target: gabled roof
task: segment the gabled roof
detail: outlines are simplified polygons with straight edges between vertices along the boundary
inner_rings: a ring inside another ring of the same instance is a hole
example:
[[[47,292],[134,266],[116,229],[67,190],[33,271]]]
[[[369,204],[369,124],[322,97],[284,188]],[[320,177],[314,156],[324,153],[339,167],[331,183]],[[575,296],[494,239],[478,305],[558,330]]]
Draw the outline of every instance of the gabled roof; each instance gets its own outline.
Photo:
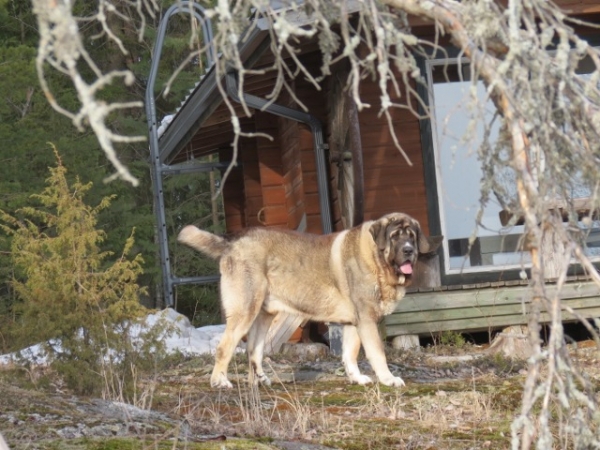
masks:
[[[171,164],[178,154],[190,141],[206,121],[224,101],[217,87],[217,74],[214,64],[184,101],[181,107],[166,126],[166,130],[159,136],[160,160],[162,164]],[[246,68],[252,68],[261,59],[268,49],[270,44],[269,28],[270,24],[266,18],[258,18],[242,40],[239,51],[241,60]],[[301,7],[303,0],[293,1],[270,0],[270,9],[278,14],[285,14],[287,21],[299,26],[310,22],[311,18],[307,15]],[[347,5],[348,13],[354,13],[360,9],[360,2],[356,0],[348,0]],[[225,85],[223,78],[221,82]]]
[[[160,161],[165,164],[169,164],[186,143],[188,143],[201,126],[212,114],[223,101],[221,94],[217,86],[217,78],[216,67],[213,65],[187,98],[159,140],[160,152]],[[268,47],[270,39],[266,29],[257,28],[253,29],[240,48],[240,54],[242,61],[246,63],[248,67],[252,67]]]

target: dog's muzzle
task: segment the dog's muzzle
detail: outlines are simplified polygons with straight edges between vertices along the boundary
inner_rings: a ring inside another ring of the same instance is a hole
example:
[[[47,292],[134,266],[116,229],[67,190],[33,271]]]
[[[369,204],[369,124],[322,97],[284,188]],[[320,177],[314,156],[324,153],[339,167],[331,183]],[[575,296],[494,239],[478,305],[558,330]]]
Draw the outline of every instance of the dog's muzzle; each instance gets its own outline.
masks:
[[[414,248],[410,243],[405,243],[399,250],[396,255],[394,266],[397,275],[409,276],[413,274],[413,270],[414,264],[416,257],[415,253]]]

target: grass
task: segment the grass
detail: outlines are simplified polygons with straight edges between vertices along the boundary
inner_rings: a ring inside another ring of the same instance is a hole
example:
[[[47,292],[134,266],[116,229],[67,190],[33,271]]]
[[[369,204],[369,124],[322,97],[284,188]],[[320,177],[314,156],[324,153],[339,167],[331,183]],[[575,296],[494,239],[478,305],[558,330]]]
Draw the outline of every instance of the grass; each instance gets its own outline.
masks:
[[[167,370],[148,376],[138,375],[136,395],[131,398],[140,407],[163,413],[168,419],[147,418],[138,431],[122,437],[114,436],[103,439],[57,439],[56,432],[67,425],[85,423],[90,428],[98,424],[109,425],[114,418],[99,414],[88,406],[93,401],[81,399],[75,405],[72,398],[48,372],[40,375],[17,370],[0,371],[0,427],[14,450],[29,448],[43,449],[122,450],[184,448],[188,449],[239,448],[276,449],[275,440],[309,442],[344,449],[424,449],[510,448],[510,428],[513,417],[520,409],[524,366],[522,362],[489,356],[466,361],[461,360],[437,362],[423,351],[415,353],[389,353],[390,362],[400,370],[408,385],[399,389],[379,385],[365,386],[349,385],[345,378],[334,375],[340,363],[336,360],[326,360],[319,369],[332,375],[324,381],[277,382],[283,370],[300,370],[305,363],[273,356],[266,367],[273,373],[271,387],[247,386],[246,379],[247,362],[244,356],[236,355],[233,365],[234,390],[217,390],[210,388],[208,379],[213,358],[199,358],[175,360]],[[444,374],[438,379],[420,376],[431,372]],[[44,420],[35,419],[35,414],[42,415]],[[596,360],[590,359],[590,364],[595,368]],[[435,348],[435,356],[442,351]]]
[[[432,386],[409,383],[408,389],[392,389],[379,386],[348,386],[345,381],[294,384],[290,385],[276,384],[272,387],[251,387],[240,384],[234,391],[209,393],[201,387],[205,397],[188,402],[186,420],[195,427],[213,430],[229,435],[312,441],[342,449],[395,447],[393,448],[426,448],[431,444],[438,448],[470,448],[474,443],[496,442],[496,448],[509,447],[511,413],[519,407],[520,397],[507,409],[506,401],[498,409],[496,402],[498,390],[520,389],[521,379],[488,380],[480,386],[473,380],[464,380]]]

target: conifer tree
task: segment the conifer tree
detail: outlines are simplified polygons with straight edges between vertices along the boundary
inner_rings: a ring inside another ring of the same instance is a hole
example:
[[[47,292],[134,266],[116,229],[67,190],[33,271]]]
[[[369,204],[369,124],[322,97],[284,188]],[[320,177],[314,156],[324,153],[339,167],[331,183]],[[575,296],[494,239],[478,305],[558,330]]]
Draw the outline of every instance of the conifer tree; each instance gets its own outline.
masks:
[[[0,211],[3,229],[12,235],[12,259],[17,272],[12,284],[20,301],[16,306],[18,333],[27,343],[44,342],[55,367],[77,392],[92,392],[99,384],[98,374],[104,373],[105,356],[123,355],[134,350],[131,341],[123,337],[126,332],[145,311],[139,301],[139,294],[145,290],[137,285],[137,278],[142,272],[142,260],[140,254],[131,258],[128,255],[134,243],[133,232],[125,244],[122,254],[115,258],[113,253],[100,249],[107,233],[96,228],[98,213],[110,205],[112,197],[106,197],[94,208],[83,203],[86,192],[92,187],[91,183],[82,184],[78,179],[70,186],[66,178],[66,171],[56,150],[57,166],[49,169],[51,174],[42,193],[31,196],[41,205],[24,207],[13,216]]]

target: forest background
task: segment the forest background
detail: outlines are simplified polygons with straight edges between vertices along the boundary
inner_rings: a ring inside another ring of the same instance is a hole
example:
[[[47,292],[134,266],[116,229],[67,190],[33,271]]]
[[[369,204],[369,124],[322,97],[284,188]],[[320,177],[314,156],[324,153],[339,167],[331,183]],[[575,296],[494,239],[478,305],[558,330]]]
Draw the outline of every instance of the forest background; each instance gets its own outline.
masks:
[[[115,196],[110,206],[99,213],[97,227],[106,233],[103,250],[119,255],[127,239],[135,227],[135,243],[131,253],[142,255],[144,272],[137,281],[148,293],[142,296],[142,303],[149,307],[162,307],[157,247],[155,237],[155,221],[150,173],[148,142],[117,144],[118,156],[140,182],[137,187],[119,179],[105,184],[104,179],[113,174],[114,170],[101,150],[97,138],[90,129],[79,132],[69,119],[53,110],[42,92],[35,66],[39,37],[31,0],[0,0],[0,143],[0,210],[18,218],[23,207],[38,205],[32,195],[42,191],[50,174],[49,169],[58,163],[52,146],[56,146],[70,184],[77,178],[83,183],[92,183],[92,188],[85,194],[85,203],[97,206],[105,196]],[[92,57],[102,71],[129,69],[136,75],[133,85],[114,84],[101,91],[105,101],[143,101],[156,32],[162,16],[147,17],[143,41],[139,39],[140,19],[133,7],[128,21],[113,14],[109,23],[129,53],[125,56],[112,40],[103,34],[99,22],[91,21],[80,30]],[[210,174],[195,174],[189,176],[165,177],[164,181],[167,221],[172,242],[170,248],[176,248],[175,237],[182,224],[195,223],[205,228],[220,232],[221,205],[211,201]],[[161,92],[167,80],[188,56],[190,49],[190,33],[189,18],[182,17],[171,20],[162,56],[155,94],[158,119],[173,113],[204,71],[200,61],[192,61],[179,75],[172,85],[168,96],[164,97]],[[11,260],[11,236],[0,233],[0,351],[7,352],[24,343],[16,341],[9,331],[19,318],[15,306],[19,301],[10,281],[20,276]],[[220,322],[216,286],[188,286],[178,288],[174,306],[189,317],[196,326]],[[110,118],[109,125],[115,132],[125,135],[147,135],[147,126],[143,108],[116,111]],[[214,273],[215,268],[191,252],[177,249],[171,260],[174,273],[180,276]],[[59,104],[72,109],[78,109],[77,95],[69,79],[55,72],[46,76]],[[77,2],[73,12],[81,18],[94,14],[95,2]],[[160,10],[165,11],[174,1],[160,3]]]

